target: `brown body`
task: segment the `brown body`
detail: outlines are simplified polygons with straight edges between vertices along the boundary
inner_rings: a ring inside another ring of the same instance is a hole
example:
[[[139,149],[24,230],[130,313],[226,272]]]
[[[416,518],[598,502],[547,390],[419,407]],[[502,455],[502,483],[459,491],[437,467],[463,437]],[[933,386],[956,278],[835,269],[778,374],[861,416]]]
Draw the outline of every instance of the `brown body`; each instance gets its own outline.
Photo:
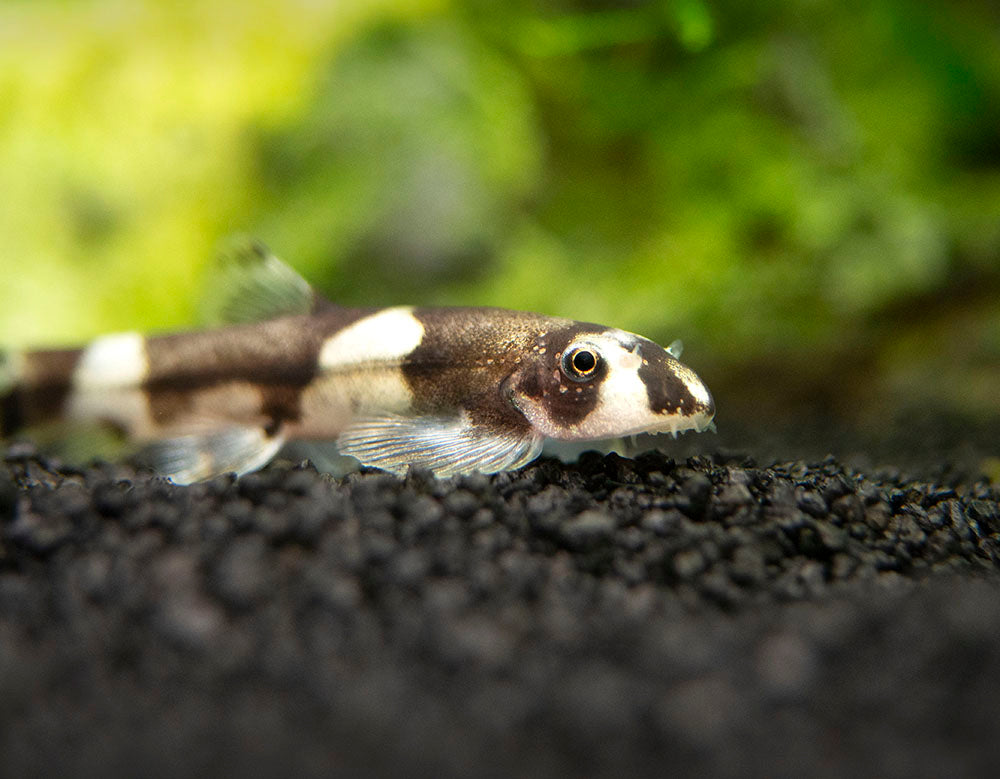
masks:
[[[103,424],[121,432],[129,440],[157,445],[159,469],[186,482],[228,469],[243,471],[263,464],[288,439],[330,439],[364,463],[398,471],[413,463],[446,474],[514,467],[536,456],[545,437],[575,440],[705,427],[714,413],[711,398],[697,377],[658,345],[632,334],[596,325],[514,311],[487,308],[345,309],[319,299],[286,267],[259,253],[257,259],[267,263],[267,279],[284,285],[276,305],[259,285],[240,292],[269,318],[209,330],[145,338],[136,334],[109,335],[80,350],[35,351],[7,361],[7,385],[0,380],[0,434],[55,420]]]

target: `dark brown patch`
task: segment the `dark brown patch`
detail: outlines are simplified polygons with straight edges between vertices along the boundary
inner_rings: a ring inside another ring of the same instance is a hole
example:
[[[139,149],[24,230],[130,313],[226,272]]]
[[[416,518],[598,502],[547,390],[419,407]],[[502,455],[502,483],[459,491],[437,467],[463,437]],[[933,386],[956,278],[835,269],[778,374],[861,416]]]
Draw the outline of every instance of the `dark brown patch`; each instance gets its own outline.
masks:
[[[265,431],[270,438],[276,435],[284,422],[294,422],[299,420],[301,416],[301,397],[305,384],[273,384],[262,387],[262,413],[270,420],[270,424],[265,426]]]
[[[643,339],[638,342],[639,353],[643,361],[638,372],[639,377],[645,386],[650,408],[654,413],[689,416],[706,410],[705,406],[697,402],[675,370],[676,361],[663,348],[652,342]]]
[[[420,309],[414,312],[425,328],[424,339],[404,363],[403,372],[423,413],[432,413],[466,409],[476,423],[525,429],[530,425],[511,400],[517,394],[542,400],[553,420],[567,426],[581,421],[597,405],[599,384],[605,374],[602,368],[597,371],[593,379],[575,383],[561,373],[560,354],[579,334],[604,332],[603,326],[493,308],[446,308],[442,309]],[[568,389],[561,393],[560,384]]]
[[[61,415],[72,389],[72,378],[82,351],[78,349],[61,349],[32,352],[26,355],[23,377],[15,391],[3,400],[3,433],[7,435],[21,428],[52,421]]]
[[[551,349],[543,356],[531,350],[550,332],[566,322],[534,314],[490,308],[415,309],[414,314],[424,326],[425,332],[420,345],[404,360],[403,373],[414,395],[418,413],[451,413],[457,409],[467,410],[475,423],[525,431],[530,425],[511,402],[509,379],[514,375],[531,375],[538,364],[551,362]]]
[[[563,355],[573,342],[583,335],[605,332],[607,328],[594,324],[573,322],[552,330],[545,340],[545,355],[534,370],[525,372],[518,383],[517,391],[544,404],[550,420],[562,426],[568,427],[578,424],[595,408],[599,400],[600,386],[607,374],[607,365],[600,359],[592,375],[584,381],[574,380],[565,374],[561,366]]]

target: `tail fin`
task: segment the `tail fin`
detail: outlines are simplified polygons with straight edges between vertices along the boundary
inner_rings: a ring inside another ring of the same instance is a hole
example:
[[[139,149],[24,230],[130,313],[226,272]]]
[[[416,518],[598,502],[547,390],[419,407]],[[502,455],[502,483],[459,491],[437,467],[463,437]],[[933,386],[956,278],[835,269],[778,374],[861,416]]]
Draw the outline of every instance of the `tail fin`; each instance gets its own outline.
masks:
[[[0,440],[16,431],[21,425],[21,413],[20,402],[16,390],[21,378],[23,367],[23,356],[20,352],[0,350]]]

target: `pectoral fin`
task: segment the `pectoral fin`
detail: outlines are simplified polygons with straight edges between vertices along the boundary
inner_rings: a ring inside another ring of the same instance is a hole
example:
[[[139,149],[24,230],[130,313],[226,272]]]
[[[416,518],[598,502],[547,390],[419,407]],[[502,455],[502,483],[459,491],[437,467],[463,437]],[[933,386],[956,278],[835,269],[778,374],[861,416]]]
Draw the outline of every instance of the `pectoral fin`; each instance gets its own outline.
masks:
[[[385,415],[357,421],[341,434],[337,442],[340,453],[356,457],[362,464],[401,474],[411,465],[427,468],[441,478],[474,472],[491,473],[519,468],[537,457],[541,450],[543,438],[529,429],[496,429],[474,424],[464,415],[452,418]]]
[[[191,434],[157,441],[146,446],[137,456],[137,460],[178,484],[187,484],[227,473],[245,474],[261,467],[274,457],[285,441],[281,435],[269,435],[264,429],[252,427],[232,427],[203,434]]]

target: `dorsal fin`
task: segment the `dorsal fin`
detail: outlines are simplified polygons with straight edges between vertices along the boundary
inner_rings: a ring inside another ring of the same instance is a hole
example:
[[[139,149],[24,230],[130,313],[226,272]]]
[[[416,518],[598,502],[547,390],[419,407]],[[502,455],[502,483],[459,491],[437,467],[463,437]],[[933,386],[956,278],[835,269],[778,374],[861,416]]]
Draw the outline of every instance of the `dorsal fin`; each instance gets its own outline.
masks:
[[[232,241],[223,248],[209,272],[202,307],[202,316],[205,322],[212,325],[257,322],[284,316],[309,313],[319,308],[332,305],[318,295],[298,273],[279,259],[261,242],[253,239],[239,238]]]

